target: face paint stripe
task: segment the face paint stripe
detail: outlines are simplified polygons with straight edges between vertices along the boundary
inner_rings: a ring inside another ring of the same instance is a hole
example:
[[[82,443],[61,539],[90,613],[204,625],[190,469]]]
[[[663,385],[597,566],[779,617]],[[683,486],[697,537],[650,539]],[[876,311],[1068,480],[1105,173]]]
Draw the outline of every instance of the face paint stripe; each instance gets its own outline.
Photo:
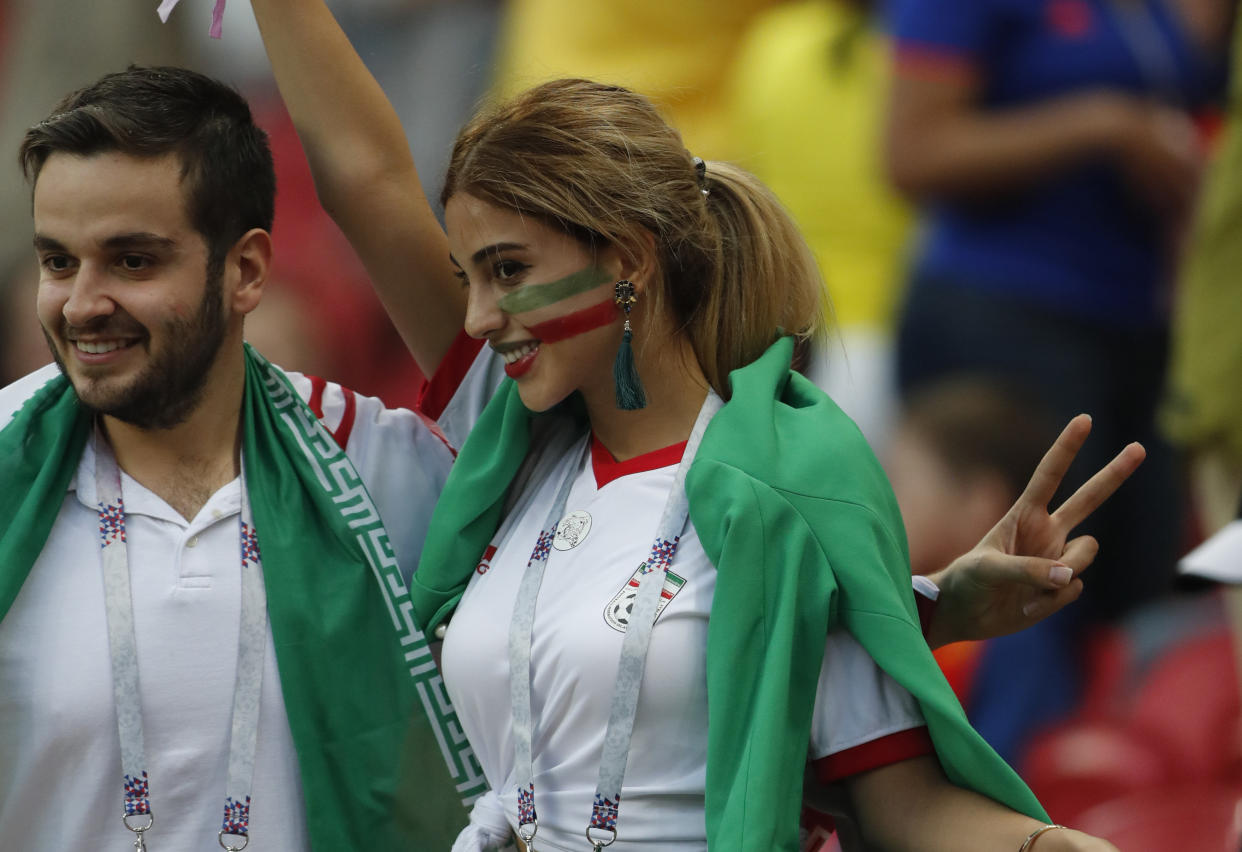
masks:
[[[535,337],[544,343],[554,343],[611,324],[621,317],[621,312],[612,298],[591,307],[535,325],[529,326],[527,330]]]
[[[528,285],[497,300],[497,304],[505,313],[513,314],[526,312],[547,306],[598,287],[608,282],[611,277],[604,271],[595,267],[587,267],[554,282]]]

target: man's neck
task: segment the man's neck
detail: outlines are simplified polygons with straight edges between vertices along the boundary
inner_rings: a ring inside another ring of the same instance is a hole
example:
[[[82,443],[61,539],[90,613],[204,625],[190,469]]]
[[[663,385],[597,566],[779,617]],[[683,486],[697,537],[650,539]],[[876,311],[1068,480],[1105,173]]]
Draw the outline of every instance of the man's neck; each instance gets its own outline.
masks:
[[[170,429],[144,429],[105,415],[102,419],[103,430],[111,446],[119,467],[131,477],[159,496],[187,520],[192,520],[215,492],[240,474],[240,460],[242,384],[240,380],[209,387],[200,403],[186,421]]]

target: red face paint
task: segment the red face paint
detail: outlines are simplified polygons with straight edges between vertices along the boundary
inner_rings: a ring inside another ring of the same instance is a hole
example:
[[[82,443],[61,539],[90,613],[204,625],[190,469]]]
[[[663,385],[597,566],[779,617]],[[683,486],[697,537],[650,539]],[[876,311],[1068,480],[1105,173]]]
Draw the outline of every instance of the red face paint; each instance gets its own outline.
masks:
[[[545,343],[554,343],[609,325],[620,318],[621,312],[613,299],[610,298],[593,306],[535,325],[527,326],[527,330],[532,336]]]

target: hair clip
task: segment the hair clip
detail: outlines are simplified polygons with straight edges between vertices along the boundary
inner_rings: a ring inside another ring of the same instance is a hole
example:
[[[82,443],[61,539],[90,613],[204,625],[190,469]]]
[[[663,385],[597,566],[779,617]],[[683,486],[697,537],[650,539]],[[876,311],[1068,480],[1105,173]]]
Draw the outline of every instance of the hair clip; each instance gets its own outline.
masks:
[[[702,158],[695,156],[692,159],[696,174],[697,181],[702,194],[705,198],[710,194],[710,190],[706,186],[706,163]]]

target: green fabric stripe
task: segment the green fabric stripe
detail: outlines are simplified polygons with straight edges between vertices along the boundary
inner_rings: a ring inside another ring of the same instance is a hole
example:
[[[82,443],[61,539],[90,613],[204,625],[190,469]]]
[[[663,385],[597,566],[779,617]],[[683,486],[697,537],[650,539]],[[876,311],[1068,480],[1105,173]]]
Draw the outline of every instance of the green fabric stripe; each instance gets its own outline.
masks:
[[[51,380],[36,392],[0,433],[0,619],[8,612],[50,533],[90,432],[91,416],[81,408],[69,382],[61,375]]]
[[[248,357],[243,440],[251,504],[259,540],[281,683],[299,759],[310,834],[315,848],[448,848],[468,817],[441,756],[406,665],[378,573],[386,554],[367,551],[378,543],[392,557],[380,517],[344,454],[294,392],[287,379],[252,352]],[[398,816],[396,795],[401,785],[417,805]],[[418,763],[416,780],[400,778],[404,756]],[[388,558],[390,595],[392,575],[400,584],[395,559]],[[407,626],[410,642],[425,641],[412,623]],[[393,605],[400,606],[405,590],[400,588]]]
[[[596,288],[608,282],[611,277],[606,271],[590,266],[551,283],[527,285],[499,299],[497,303],[501,310],[512,315],[541,308]]]
[[[455,463],[433,514],[427,538],[410,590],[416,619],[429,632],[448,617],[464,591],[466,581],[500,523],[505,495],[525,456],[530,439],[531,412],[522,404],[513,380],[505,379],[480,416],[459,453],[458,458],[467,457],[468,464]],[[454,530],[451,534],[436,534],[442,528]]]

